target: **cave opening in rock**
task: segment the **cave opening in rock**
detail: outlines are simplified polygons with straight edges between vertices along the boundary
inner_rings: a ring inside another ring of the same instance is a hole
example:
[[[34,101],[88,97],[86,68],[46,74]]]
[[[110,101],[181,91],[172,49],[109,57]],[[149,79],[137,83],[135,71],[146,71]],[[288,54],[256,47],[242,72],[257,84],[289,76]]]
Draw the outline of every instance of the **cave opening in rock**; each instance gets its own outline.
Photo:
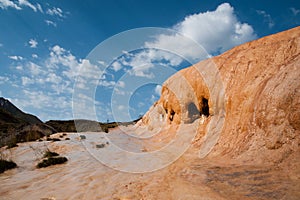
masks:
[[[201,114],[202,116],[202,114],[207,117],[209,116],[209,110],[208,99],[207,99],[203,97],[202,100],[202,104],[200,112]]]
[[[172,121],[173,121],[175,113],[175,111],[171,109],[169,118],[171,122]]]

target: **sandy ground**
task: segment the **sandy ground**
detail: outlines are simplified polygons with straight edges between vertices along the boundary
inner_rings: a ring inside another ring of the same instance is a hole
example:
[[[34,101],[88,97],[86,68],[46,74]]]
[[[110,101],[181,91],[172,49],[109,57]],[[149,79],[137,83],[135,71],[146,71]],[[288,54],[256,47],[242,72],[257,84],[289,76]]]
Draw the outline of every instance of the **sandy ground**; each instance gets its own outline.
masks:
[[[124,127],[115,129],[109,133],[110,139],[108,145],[104,133],[68,133],[61,141],[53,142],[48,141],[24,143],[6,152],[18,165],[17,169],[10,170],[0,175],[0,199],[58,199],[165,199],[295,199],[299,199],[300,195],[299,189],[300,185],[299,177],[291,177],[280,168],[271,166],[254,166],[249,163],[244,164],[229,162],[225,159],[198,159],[196,147],[192,146],[176,161],[164,168],[153,172],[145,173],[128,173],[113,169],[101,163],[101,154],[94,156],[93,151],[103,151],[113,145],[113,138],[118,138],[118,146],[132,152],[144,152],[145,148],[152,149],[158,148],[137,141],[124,134],[124,130],[135,131],[134,127]],[[40,161],[42,154],[47,148],[69,158],[67,163],[42,169],[35,169],[36,164]],[[124,164],[124,160],[117,158],[123,154],[106,155],[112,159],[116,159],[116,166]],[[149,163],[134,161],[135,166],[142,168],[149,165]],[[105,144],[105,148],[95,148],[96,144]],[[183,129],[189,132],[193,127],[189,125]],[[86,140],[80,140],[78,135],[86,135]],[[169,142],[170,138],[166,137],[162,139]],[[138,135],[142,134],[144,130],[139,130]],[[59,137],[60,133],[51,137]],[[64,140],[67,136],[71,140]],[[111,150],[110,154],[117,153]],[[171,139],[173,134],[168,134]]]

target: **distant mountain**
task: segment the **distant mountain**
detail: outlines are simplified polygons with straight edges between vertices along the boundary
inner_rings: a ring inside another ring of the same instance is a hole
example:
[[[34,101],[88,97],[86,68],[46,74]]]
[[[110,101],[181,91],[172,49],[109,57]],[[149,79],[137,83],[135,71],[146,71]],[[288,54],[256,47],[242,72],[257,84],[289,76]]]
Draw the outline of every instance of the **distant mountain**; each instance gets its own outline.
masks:
[[[20,142],[31,141],[36,140],[46,135],[49,135],[57,132],[55,129],[48,125],[43,123],[39,118],[33,115],[25,113],[18,108],[14,105],[8,100],[0,96],[0,147],[5,145],[14,146],[13,144]]]
[[[0,109],[4,110],[5,112],[10,114],[15,118],[23,122],[31,124],[38,124],[43,123],[39,118],[33,115],[25,113],[18,108],[14,105],[8,100],[2,97],[0,97]]]

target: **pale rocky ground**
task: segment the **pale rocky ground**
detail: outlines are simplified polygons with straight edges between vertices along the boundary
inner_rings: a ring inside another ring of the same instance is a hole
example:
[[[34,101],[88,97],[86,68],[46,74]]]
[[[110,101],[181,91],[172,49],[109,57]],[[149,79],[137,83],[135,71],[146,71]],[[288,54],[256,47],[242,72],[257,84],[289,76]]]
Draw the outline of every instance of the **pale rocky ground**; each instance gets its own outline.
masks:
[[[116,128],[106,135],[110,137],[110,143],[100,149],[95,148],[96,144],[107,142],[104,133],[84,133],[88,139],[80,141],[77,133],[69,133],[70,140],[55,142],[38,142],[24,143],[8,152],[19,167],[0,175],[0,199],[7,199],[204,199],[300,199],[300,58],[300,27],[254,41],[235,48],[221,55],[183,70],[168,79],[163,87],[161,99],[152,106],[146,115],[134,126]],[[40,155],[36,149],[45,149],[45,143],[51,151],[55,151],[68,158],[68,163],[41,169],[34,168]],[[163,156],[156,154],[147,163],[143,158],[120,152],[114,148],[114,143],[130,152],[143,153],[154,152],[173,142],[175,146],[174,151],[166,151]],[[189,148],[181,157],[166,167],[149,173],[128,173],[113,169],[102,164],[97,158],[102,158],[116,169],[139,172],[145,169],[154,169],[166,159],[175,158],[185,146]],[[150,139],[141,141],[127,136],[124,132],[140,137],[151,137]],[[205,99],[209,108],[209,116],[205,117],[198,115],[204,112]],[[130,162],[126,163],[126,157]]]

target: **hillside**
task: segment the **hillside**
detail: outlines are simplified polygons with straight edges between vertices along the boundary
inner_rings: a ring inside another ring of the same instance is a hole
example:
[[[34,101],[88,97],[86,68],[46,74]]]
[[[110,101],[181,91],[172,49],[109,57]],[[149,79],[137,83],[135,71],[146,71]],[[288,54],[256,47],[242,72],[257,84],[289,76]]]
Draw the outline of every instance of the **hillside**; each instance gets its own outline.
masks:
[[[0,108],[10,114],[16,118],[21,121],[23,121],[29,124],[36,124],[43,123],[40,119],[33,115],[26,113],[25,113],[18,108],[14,105],[8,100],[2,97],[0,97]]]
[[[37,117],[33,115],[25,113],[18,108],[14,105],[8,100],[1,97],[0,100],[0,147],[8,144],[14,146],[18,142],[32,141],[54,133],[58,131],[49,126],[45,124]]]

